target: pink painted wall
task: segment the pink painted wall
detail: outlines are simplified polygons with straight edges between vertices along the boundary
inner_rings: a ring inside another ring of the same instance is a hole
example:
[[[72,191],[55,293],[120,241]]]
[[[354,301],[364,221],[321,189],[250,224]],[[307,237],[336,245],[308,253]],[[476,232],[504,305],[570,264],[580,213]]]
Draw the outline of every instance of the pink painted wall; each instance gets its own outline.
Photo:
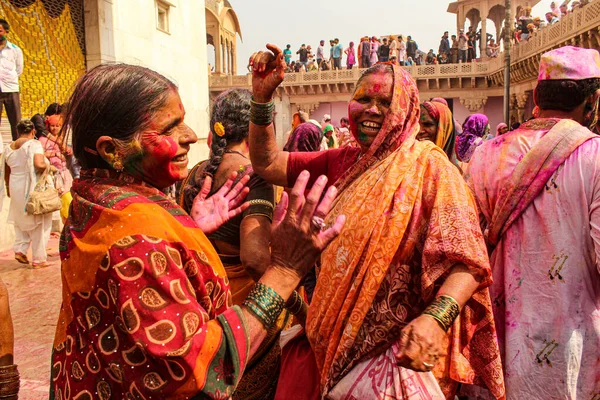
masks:
[[[332,124],[339,127],[340,126],[339,122],[342,117],[347,117],[348,106],[348,102],[334,102],[330,103],[321,103],[317,109],[312,113],[311,112],[310,118],[321,122],[324,114],[329,114],[332,119]]]
[[[497,126],[499,123],[503,122],[503,108],[504,106],[503,97],[489,97],[484,108],[484,114],[488,117],[492,134],[496,135],[495,134]]]
[[[490,126],[491,132],[495,134],[496,128],[499,123],[503,122],[503,97],[489,97],[482,111],[479,111],[488,117]],[[460,98],[453,98],[453,110],[454,118],[462,125],[467,117],[471,114],[460,102]]]

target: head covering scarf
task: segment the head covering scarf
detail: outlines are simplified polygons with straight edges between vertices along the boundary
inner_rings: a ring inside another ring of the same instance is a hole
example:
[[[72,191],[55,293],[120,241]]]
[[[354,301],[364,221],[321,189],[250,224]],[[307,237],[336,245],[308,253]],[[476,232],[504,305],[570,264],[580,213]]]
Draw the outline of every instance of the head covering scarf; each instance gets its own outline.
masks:
[[[507,124],[503,123],[499,123],[497,126],[496,133],[496,137],[502,135],[500,132],[502,129],[507,128],[508,128]]]
[[[54,114],[56,115],[52,115],[46,118],[46,128],[49,129],[50,125],[57,124],[62,124],[62,116],[58,114]]]
[[[482,114],[473,114],[466,119],[463,125],[463,133],[457,137],[456,153],[460,161],[464,162],[468,162],[476,148],[483,143],[489,133],[489,122],[487,117]]]
[[[284,148],[285,151],[292,152],[310,152],[319,151],[320,145],[323,135],[320,128],[312,122],[306,122],[299,125],[291,134]]]
[[[452,112],[447,106],[440,102],[434,101],[429,102],[425,102],[422,104],[426,111],[437,124],[438,126],[435,144],[445,152],[451,162],[456,165],[457,164],[457,160],[455,152],[455,146],[456,134]]]
[[[394,78],[391,104],[378,134],[369,148],[336,183],[339,193],[325,222],[330,225],[341,214],[347,217],[344,229],[322,254],[320,272],[306,323],[306,333],[312,347],[320,375],[322,394],[327,394],[353,366],[352,353],[358,351],[359,332],[382,284],[394,264],[395,257],[401,260],[411,259],[415,243],[400,247],[409,237],[409,225],[415,213],[419,213],[423,206],[420,201],[424,186],[433,178],[426,175],[432,152],[443,152],[430,141],[418,141],[420,106],[416,83],[402,67],[391,64]],[[456,322],[461,328],[454,329],[450,341],[454,343],[448,369],[455,381],[470,382],[480,378],[491,388],[503,388],[502,373],[494,375],[489,366],[489,361],[471,355],[473,348],[469,345],[474,337],[478,337],[477,345],[496,350],[497,356],[492,359],[500,366],[500,358],[494,334],[486,328],[494,329],[489,292],[483,290],[476,292]],[[442,275],[430,276],[431,271],[424,269],[420,278],[422,293],[432,293],[434,282]]]

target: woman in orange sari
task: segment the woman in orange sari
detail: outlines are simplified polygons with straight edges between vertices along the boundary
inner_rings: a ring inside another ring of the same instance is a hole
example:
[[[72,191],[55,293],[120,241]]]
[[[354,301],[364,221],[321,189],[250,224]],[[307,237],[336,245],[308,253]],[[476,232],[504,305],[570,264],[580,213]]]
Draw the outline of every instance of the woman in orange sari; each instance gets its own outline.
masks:
[[[197,137],[184,121],[185,112],[175,84],[155,72],[138,66],[117,64],[98,66],[85,74],[74,90],[65,121],[72,130],[74,151],[82,166],[81,178],[73,182],[71,211],[60,241],[63,298],[53,346],[50,399],[149,399],[230,398],[248,365],[306,272],[314,265],[319,253],[341,229],[343,222],[327,230],[316,229],[311,221],[316,208],[320,214],[329,210],[335,192],[329,189],[318,206],[325,184],[313,186],[305,201],[304,194],[309,173],[302,174],[290,197],[288,213],[275,227],[269,265],[241,305],[233,305],[227,277],[221,261],[205,235],[214,231],[247,208],[247,204],[238,207],[247,191],[243,186],[248,181],[247,176],[232,188],[235,173],[212,197],[207,198],[212,179],[207,179],[193,205],[189,215],[162,191],[187,176],[187,153]]]
[[[442,103],[435,101],[421,103],[420,114],[420,130],[416,140],[430,140],[442,149],[452,163],[458,166],[458,161],[455,150],[456,132],[452,113],[448,106]]]
[[[419,130],[419,98],[415,82],[400,66],[378,65],[366,71],[358,82],[349,107],[351,132],[362,147],[337,149],[318,153],[289,153],[278,150],[272,125],[250,125],[250,154],[255,171],[271,183],[288,186],[302,169],[327,175],[329,184],[336,184],[340,194],[330,213],[322,216],[326,226],[343,214],[349,217],[340,235],[322,255],[315,293],[309,309],[306,332],[313,350],[320,381],[320,396],[325,397],[337,392],[344,398],[353,398],[357,385],[366,390],[377,386],[380,375],[368,373],[348,384],[342,380],[360,363],[377,357],[396,346],[395,357],[385,360],[394,377],[400,376],[402,368],[422,372],[433,371],[445,396],[452,400],[459,383],[476,384],[487,387],[496,398],[504,398],[503,376],[488,288],[491,282],[491,271],[474,201],[458,170],[454,168],[442,150],[429,141],[417,141]],[[251,57],[254,102],[262,105],[269,104],[276,89],[283,79],[284,66],[281,50],[269,44],[269,52],[258,52]],[[394,388],[383,387],[361,398],[409,398]]]

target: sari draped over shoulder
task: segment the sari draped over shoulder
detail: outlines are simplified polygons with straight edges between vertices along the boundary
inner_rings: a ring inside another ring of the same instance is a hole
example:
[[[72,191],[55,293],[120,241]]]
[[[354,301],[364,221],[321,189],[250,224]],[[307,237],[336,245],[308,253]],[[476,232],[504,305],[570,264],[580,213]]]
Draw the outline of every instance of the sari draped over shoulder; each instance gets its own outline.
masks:
[[[60,240],[63,298],[53,347],[50,399],[90,398],[94,392],[100,398],[151,398],[160,390],[160,397],[165,399],[210,398],[225,398],[232,394],[247,364],[249,347],[244,319],[240,307],[233,306],[227,276],[218,256],[208,240],[187,213],[158,190],[124,175],[118,176],[105,170],[85,171],[72,187],[73,199],[70,215]]]
[[[488,288],[491,282],[491,273],[483,237],[480,230],[474,201],[458,170],[451,167],[442,151],[432,143],[417,141],[419,110],[418,92],[414,81],[402,68],[394,66],[393,100],[380,132],[369,149],[336,184],[341,192],[325,222],[330,223],[343,213],[347,218],[344,229],[323,253],[316,287],[307,322],[307,333],[320,373],[323,397],[359,362],[382,353],[399,339],[401,329],[420,314],[430,302],[454,265],[463,263],[481,278],[481,285],[462,310],[447,337],[448,356],[440,360],[434,372],[446,396],[451,399],[459,382],[486,386],[496,398],[504,397],[504,383]]]
[[[458,165],[458,161],[455,150],[456,132],[452,113],[448,106],[436,101],[424,102],[423,106],[428,112],[433,119],[437,122],[438,126],[437,134],[435,144],[444,151],[448,158],[453,164]]]

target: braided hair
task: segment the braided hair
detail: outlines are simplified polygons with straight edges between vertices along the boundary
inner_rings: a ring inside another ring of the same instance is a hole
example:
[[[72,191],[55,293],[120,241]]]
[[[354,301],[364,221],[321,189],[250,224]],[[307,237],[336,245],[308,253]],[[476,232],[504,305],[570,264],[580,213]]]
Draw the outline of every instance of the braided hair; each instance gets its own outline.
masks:
[[[210,158],[204,164],[203,170],[196,171],[190,178],[184,188],[184,209],[190,210],[194,200],[204,183],[206,176],[214,176],[219,168],[228,145],[239,143],[246,139],[249,133],[251,92],[245,89],[231,89],[220,94],[214,101],[211,115],[210,124],[212,139]]]

